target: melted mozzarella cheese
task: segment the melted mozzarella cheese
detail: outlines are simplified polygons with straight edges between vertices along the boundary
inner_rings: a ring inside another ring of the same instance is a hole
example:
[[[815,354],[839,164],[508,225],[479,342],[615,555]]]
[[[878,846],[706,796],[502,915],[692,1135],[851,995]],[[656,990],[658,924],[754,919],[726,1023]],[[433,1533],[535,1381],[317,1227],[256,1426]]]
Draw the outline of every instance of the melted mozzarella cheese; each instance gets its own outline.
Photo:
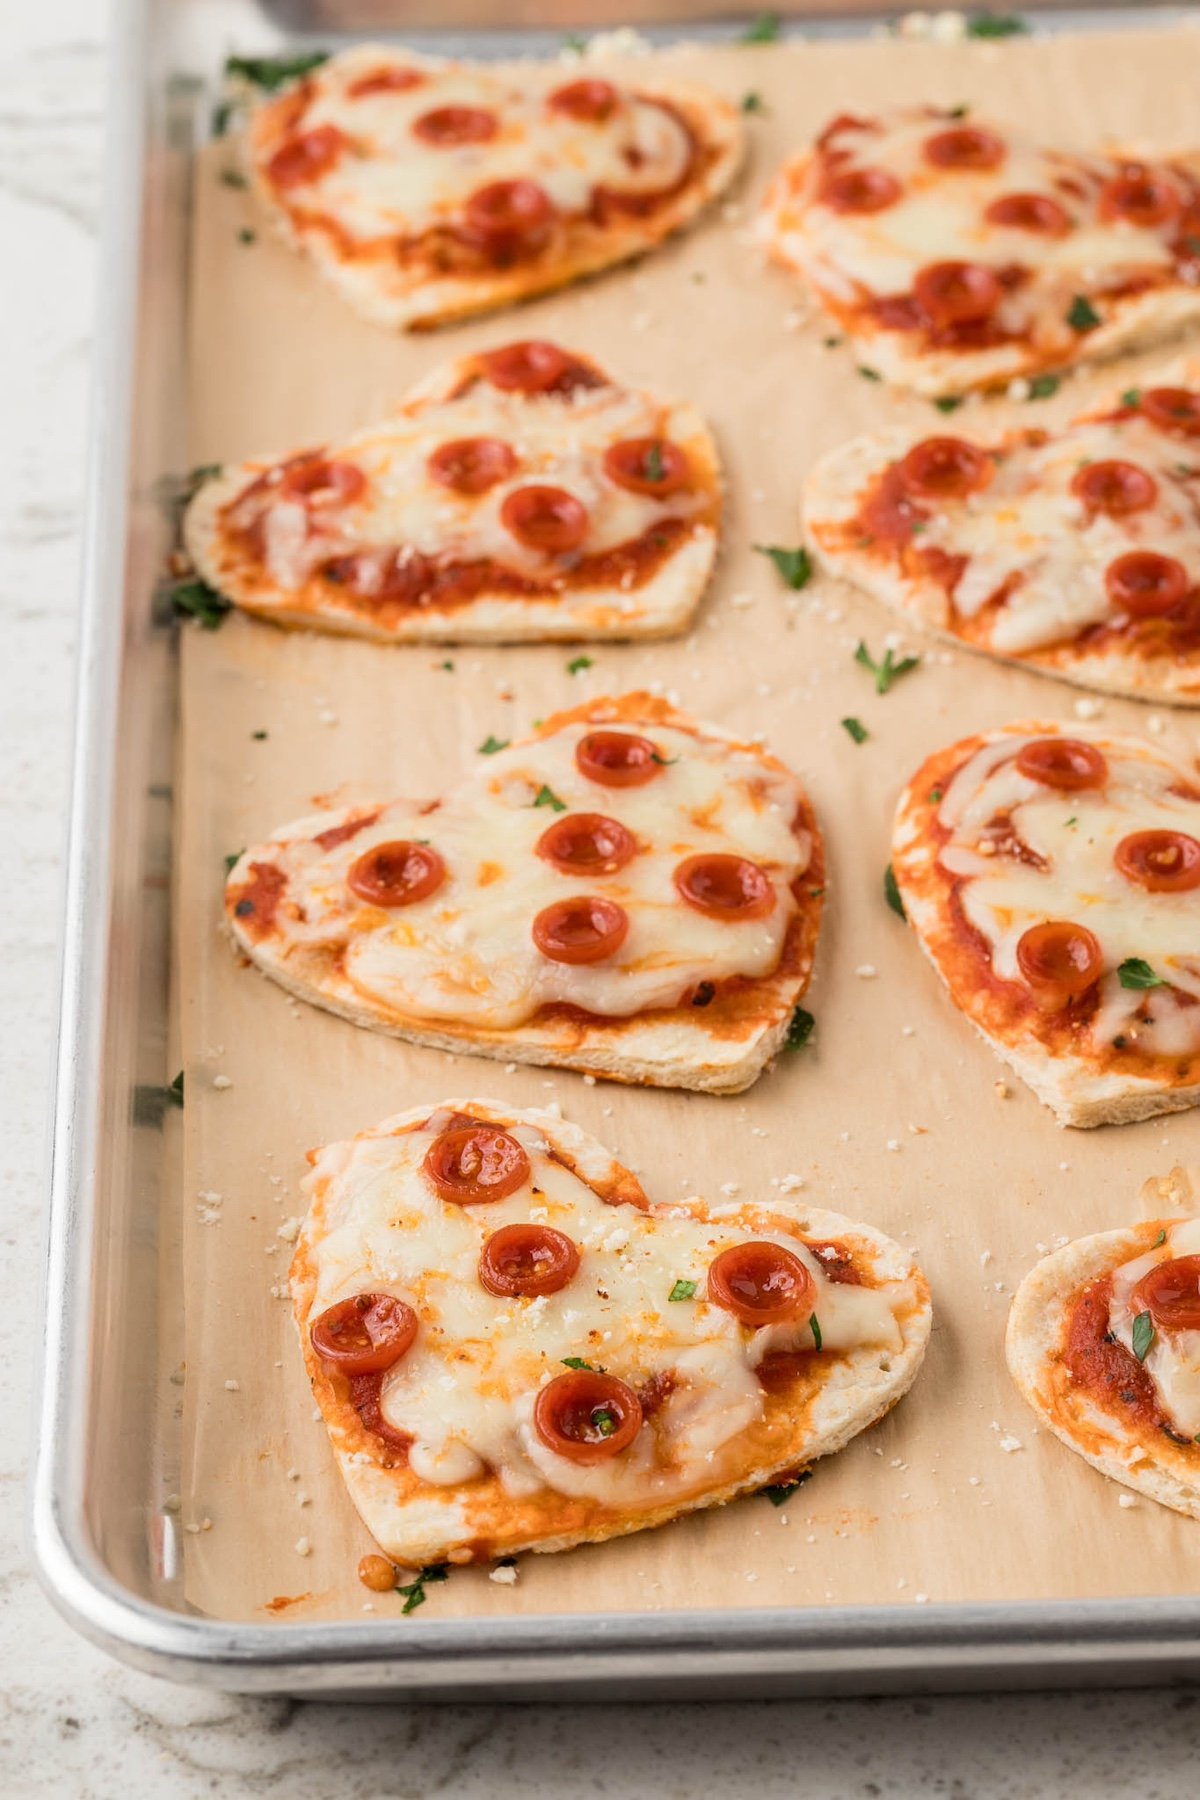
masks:
[[[625,89],[607,119],[579,121],[547,104],[547,95],[573,78],[560,67],[523,64],[519,73],[430,61],[367,46],[332,58],[317,71],[301,127],[305,132],[332,125],[352,140],[354,150],[300,189],[306,211],[317,210],[337,218],[339,229],[361,244],[393,236],[414,237],[459,215],[469,194],[494,181],[535,180],[564,216],[586,214],[599,188],[631,195],[669,190],[688,173],[691,136],[678,116],[663,104]],[[412,130],[421,115],[450,107],[485,110],[499,122],[495,134],[483,142],[430,144]],[[419,70],[426,78],[410,89],[353,96],[350,89],[365,75],[390,66]]]
[[[1088,1029],[1093,1048],[1105,1049],[1117,1035],[1151,1054],[1186,1057],[1200,1052],[1200,1006],[1181,1005],[1173,989],[1200,1002],[1200,893],[1151,892],[1120,874],[1112,858],[1118,842],[1134,832],[1167,828],[1200,838],[1200,802],[1172,790],[1190,778],[1166,756],[1144,742],[1079,732],[1104,753],[1110,775],[1104,789],[1064,793],[1022,776],[1014,761],[1023,744],[1042,734],[1006,732],[977,751],[954,776],[939,807],[938,819],[952,834],[938,856],[942,867],[961,880],[963,914],[991,946],[993,967],[1002,979],[1023,982],[1016,956],[1018,940],[1029,927],[1044,920],[1065,920],[1088,928],[1101,944],[1106,970],[1100,984],[1101,1004]],[[999,816],[1010,816],[1018,838],[1044,860],[1045,868],[982,850],[989,824]],[[1144,958],[1169,987],[1141,991],[1122,987],[1117,971],[1128,958]]]
[[[414,1437],[408,1460],[414,1472],[433,1485],[456,1485],[491,1469],[514,1497],[544,1489],[629,1507],[667,1501],[733,1473],[737,1437],[763,1414],[763,1393],[754,1371],[767,1350],[814,1347],[809,1323],[754,1331],[703,1299],[708,1265],[719,1252],[750,1237],[780,1243],[804,1262],[816,1284],[813,1307],[826,1353],[876,1345],[884,1356],[903,1347],[897,1314],[913,1295],[907,1278],[871,1288],[831,1282],[799,1235],[748,1230],[725,1211],[708,1217],[696,1203],[644,1211],[633,1203],[610,1204],[553,1156],[544,1135],[526,1123],[509,1127],[531,1158],[531,1183],[504,1201],[467,1207],[440,1201],[419,1170],[440,1123],[435,1115],[429,1127],[388,1136],[365,1136],[322,1155],[309,1182],[333,1176],[326,1198],[327,1231],[307,1246],[318,1275],[312,1316],[358,1292],[391,1292],[415,1308],[422,1323],[413,1347],[384,1379],[380,1401],[387,1424]],[[578,1357],[638,1388],[658,1374],[676,1383],[629,1449],[606,1463],[580,1466],[546,1446],[531,1423],[538,1389],[562,1371],[567,1357]],[[568,1235],[582,1253],[577,1275],[559,1292],[537,1298],[496,1298],[477,1279],[484,1239],[504,1224],[541,1222]],[[696,1281],[696,1298],[672,1303],[668,1296],[678,1280]]]
[[[1138,415],[1104,422],[1084,420],[1052,436],[1044,445],[1019,446],[1000,457],[987,487],[961,501],[942,502],[931,513],[919,539],[920,547],[968,557],[967,567],[953,593],[951,607],[960,618],[974,619],[1007,582],[1014,584],[988,626],[988,645],[1003,655],[1017,655],[1075,637],[1090,626],[1121,616],[1108,597],[1104,572],[1117,557],[1134,550],[1151,550],[1180,560],[1194,585],[1200,581],[1200,463],[1181,457],[1179,444]],[[1158,488],[1154,505],[1116,518],[1089,510],[1070,488],[1081,467],[1106,460],[1128,461],[1152,476]]]
[[[1163,1408],[1179,1432],[1190,1439],[1200,1438],[1200,1330],[1165,1331],[1156,1327],[1152,1344],[1142,1364],[1151,1376]],[[1136,1284],[1159,1262],[1200,1254],[1200,1219],[1188,1219],[1168,1228],[1165,1244],[1119,1267],[1114,1273],[1109,1325],[1112,1333],[1132,1352],[1132,1335],[1135,1313],[1130,1297]]]
[[[1074,297],[1120,289],[1132,274],[1169,277],[1173,267],[1168,231],[1100,219],[1097,200],[1101,185],[1124,165],[1104,157],[1068,155],[1041,147],[1007,126],[990,127],[1006,146],[1006,154],[995,169],[941,168],[928,163],[921,148],[928,138],[954,127],[952,120],[909,108],[881,116],[880,129],[844,130],[836,138],[837,150],[848,154],[837,170],[882,169],[898,179],[903,192],[895,202],[874,213],[839,213],[820,199],[821,158],[806,160],[799,178],[780,187],[769,223],[783,255],[803,270],[835,301],[851,304],[868,297],[910,293],[917,269],[940,262],[966,260],[998,268],[1021,266],[1030,277],[1004,295],[995,318],[1008,333],[1030,336],[1035,346],[1058,351],[1075,337],[1065,318]],[[992,201],[1015,193],[1046,195],[1065,207],[1074,227],[1058,237],[992,224],[983,216]],[[1084,192],[1069,192],[1055,184],[1059,176],[1079,184]]]
[[[620,1017],[658,1006],[674,1006],[695,982],[732,976],[767,977],[777,968],[795,905],[789,885],[806,868],[812,845],[791,828],[803,796],[795,779],[745,751],[668,727],[646,727],[666,766],[643,788],[609,789],[585,778],[575,766],[575,745],[594,727],[574,723],[549,737],[494,754],[431,811],[409,801],[386,806],[373,824],[333,850],[323,850],[313,835],[331,821],[305,821],[271,853],[289,875],[289,897],[302,908],[302,920],[280,919],[281,928],[297,943],[343,945],[345,974],[362,993],[403,1015],[504,1030],[521,1024],[550,1002],[568,1002],[600,1015]],[[763,919],[734,922],[706,917],[679,899],[672,873],[687,856],[713,852],[736,852],[767,871],[776,893],[774,909]],[[345,871],[372,845],[398,839],[427,840],[444,859],[449,877],[430,898],[389,912],[359,905],[348,892]],[[591,965],[558,964],[543,957],[530,936],[534,916],[556,900],[594,894],[618,902],[629,914],[628,936],[613,957]],[[614,875],[586,878],[563,874],[534,852],[538,839],[565,811],[602,813],[623,823],[640,843],[634,859]],[[534,801],[547,789],[564,811]]]
[[[543,483],[565,490],[582,503],[588,515],[588,534],[578,554],[595,555],[636,539],[657,520],[712,516],[713,495],[706,485],[657,496],[630,492],[603,471],[605,451],[617,441],[649,437],[670,439],[684,449],[699,425],[694,414],[613,385],[578,391],[570,398],[503,392],[480,379],[458,398],[409,400],[391,419],[363,430],[327,452],[331,460],[358,468],[367,479],[363,493],[351,501],[306,506],[278,491],[250,490],[230,508],[230,523],[241,526],[263,518],[265,572],[284,589],[298,589],[330,558],[378,548],[382,563],[395,547],[459,565],[487,559],[517,574],[545,581],[557,569],[568,572],[573,558],[554,556],[522,544],[501,522],[501,508],[514,489]],[[428,458],[443,444],[478,437],[499,439],[516,454],[513,472],[481,494],[463,494],[437,483],[428,472]],[[261,471],[247,467],[248,483]]]

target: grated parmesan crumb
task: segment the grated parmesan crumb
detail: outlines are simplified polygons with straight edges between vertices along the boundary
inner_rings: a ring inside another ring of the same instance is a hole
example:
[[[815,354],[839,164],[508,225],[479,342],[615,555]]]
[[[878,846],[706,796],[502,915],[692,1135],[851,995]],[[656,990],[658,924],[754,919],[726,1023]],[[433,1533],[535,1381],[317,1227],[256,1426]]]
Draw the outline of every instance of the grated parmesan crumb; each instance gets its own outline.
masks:
[[[302,1557],[308,1557],[311,1553],[311,1540],[306,1536],[301,1536],[295,1543],[295,1552]]]
[[[518,1570],[514,1565],[504,1564],[496,1567],[489,1572],[489,1580],[500,1585],[512,1585],[516,1583],[518,1578]]]

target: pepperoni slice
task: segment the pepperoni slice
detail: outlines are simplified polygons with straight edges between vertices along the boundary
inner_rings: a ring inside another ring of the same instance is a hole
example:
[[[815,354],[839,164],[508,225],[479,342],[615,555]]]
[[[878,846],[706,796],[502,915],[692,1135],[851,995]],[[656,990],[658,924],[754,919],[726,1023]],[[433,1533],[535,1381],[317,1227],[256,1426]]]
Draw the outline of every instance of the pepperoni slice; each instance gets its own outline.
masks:
[[[1115,866],[1126,877],[1152,892],[1188,892],[1200,887],[1200,840],[1181,832],[1159,829],[1142,831],[1128,835],[1119,842],[1114,853]]]
[[[350,139],[335,126],[327,124],[286,140],[272,156],[267,166],[268,177],[277,187],[288,188],[316,181],[334,167],[350,144]]]
[[[480,1282],[487,1291],[498,1296],[538,1297],[559,1291],[571,1281],[579,1267],[580,1251],[570,1237],[550,1227],[532,1223],[516,1223],[503,1227],[488,1237],[481,1252],[478,1268]]]
[[[547,1448],[573,1462],[586,1465],[609,1460],[628,1448],[637,1436],[643,1421],[642,1405],[633,1389],[616,1377],[596,1371],[574,1370],[553,1378],[538,1391],[533,1410],[533,1427]]]
[[[755,1328],[809,1317],[812,1311],[815,1287],[811,1273],[798,1256],[771,1241],[749,1240],[721,1252],[708,1267],[707,1296],[710,1303],[730,1312],[743,1323]]]
[[[617,108],[620,98],[618,91],[611,83],[600,79],[580,79],[553,90],[546,100],[551,110],[563,113],[579,122],[601,123],[607,120]]]
[[[1153,424],[1160,429],[1179,433],[1186,436],[1200,436],[1200,393],[1180,387],[1158,387],[1142,391],[1139,403],[1140,412]]]
[[[1154,229],[1169,222],[1181,208],[1180,196],[1171,182],[1147,169],[1134,166],[1108,180],[1101,189],[1099,197],[1099,211],[1102,219],[1127,223],[1140,229]]]
[[[368,903],[385,908],[403,907],[429,897],[440,887],[446,878],[446,866],[438,852],[429,846],[405,840],[380,843],[366,851],[351,864],[347,874],[347,884],[355,895]]]
[[[379,1373],[390,1369],[409,1350],[418,1329],[417,1315],[407,1303],[389,1294],[360,1293],[324,1310],[311,1326],[310,1338],[317,1355],[349,1376]]]
[[[1157,482],[1149,473],[1134,463],[1117,459],[1093,462],[1078,470],[1070,483],[1072,492],[1092,513],[1103,513],[1112,517],[1122,517],[1154,505],[1158,492]]]
[[[504,500],[500,509],[500,521],[512,536],[527,547],[549,554],[564,554],[577,548],[587,535],[589,524],[588,511],[576,497],[563,489],[546,485],[532,485],[515,489]]]
[[[1027,929],[1018,942],[1016,954],[1019,969],[1041,1003],[1057,1010],[1092,987],[1103,971],[1103,956],[1098,939],[1086,928],[1067,921],[1048,921]]]
[[[450,105],[433,109],[418,116],[412,123],[412,133],[424,142],[437,147],[452,147],[489,141],[498,132],[498,123],[495,114],[485,109],[456,105]]]
[[[1017,770],[1022,774],[1047,786],[1063,791],[1073,792],[1102,786],[1107,780],[1108,766],[1104,755],[1091,744],[1067,737],[1053,737],[1033,740],[1023,746],[1015,761]]]
[[[428,458],[427,466],[430,477],[440,485],[459,493],[470,495],[480,495],[509,476],[517,467],[517,457],[510,445],[501,439],[489,437],[475,437],[454,440],[440,445]]]
[[[666,496],[689,486],[690,470],[686,454],[670,440],[659,437],[641,437],[616,442],[606,450],[603,461],[605,474],[618,485],[636,493],[654,496]]]
[[[314,505],[329,504],[348,505],[358,498],[367,486],[366,476],[357,465],[315,457],[306,457],[284,466],[278,492],[288,497],[302,499]]]
[[[1190,584],[1186,569],[1177,559],[1149,551],[1133,551],[1116,558],[1105,571],[1106,590],[1113,605],[1135,617],[1153,618],[1170,614],[1181,604],[1189,592]]]
[[[1200,1330],[1200,1254],[1160,1261],[1136,1284],[1130,1296],[1131,1312],[1149,1311],[1155,1324],[1166,1330]]]
[[[441,1199],[458,1204],[490,1203],[510,1196],[529,1181],[531,1173],[529,1158],[518,1140],[500,1127],[485,1123],[456,1127],[442,1133],[430,1146],[422,1166],[424,1175]]]
[[[569,965],[589,965],[605,960],[617,953],[628,933],[630,919],[624,909],[612,901],[597,896],[578,896],[552,903],[537,914],[533,922],[532,935],[536,947],[548,960]]]
[[[552,824],[540,837],[535,847],[537,854],[565,874],[580,876],[611,875],[626,865],[636,853],[637,843],[632,833],[617,820],[595,813],[570,814]]]
[[[576,766],[585,777],[606,787],[621,788],[642,786],[656,778],[667,761],[650,740],[635,734],[611,730],[587,733],[577,744],[575,754]]]
[[[1000,196],[987,207],[984,214],[985,220],[993,225],[1051,236],[1065,235],[1071,228],[1070,216],[1059,202],[1049,196],[1037,193],[1015,193]]]
[[[954,436],[939,436],[924,440],[913,447],[899,463],[899,475],[903,486],[910,492],[938,500],[963,498],[987,485],[995,471],[991,457],[974,445]]]
[[[852,214],[871,214],[884,210],[899,199],[902,191],[900,182],[887,171],[872,166],[840,172],[830,172],[822,182],[819,199],[837,213]]]
[[[775,909],[774,885],[764,870],[754,862],[729,853],[712,853],[687,857],[674,871],[674,884],[682,899],[693,908],[709,917],[725,920],[753,920],[765,917]]]
[[[995,169],[1005,159],[1006,147],[1002,139],[992,132],[976,127],[963,125],[942,131],[924,140],[923,153],[927,161],[940,168],[980,171]]]
[[[466,200],[462,230],[467,239],[497,257],[534,253],[548,243],[558,213],[552,201],[541,185],[524,178],[491,182],[473,193]]]
[[[591,370],[554,344],[543,340],[528,340],[514,343],[485,353],[481,360],[486,377],[492,385],[502,390],[527,393],[566,392],[579,385],[592,385],[595,380]]]
[[[920,311],[933,326],[941,328],[985,320],[995,311],[1003,292],[998,278],[992,270],[981,265],[963,261],[946,261],[927,266],[918,271],[913,284],[914,297]]]
[[[347,97],[351,99],[369,97],[377,94],[407,91],[424,83],[426,76],[415,69],[389,67],[380,69],[357,78],[347,89]]]

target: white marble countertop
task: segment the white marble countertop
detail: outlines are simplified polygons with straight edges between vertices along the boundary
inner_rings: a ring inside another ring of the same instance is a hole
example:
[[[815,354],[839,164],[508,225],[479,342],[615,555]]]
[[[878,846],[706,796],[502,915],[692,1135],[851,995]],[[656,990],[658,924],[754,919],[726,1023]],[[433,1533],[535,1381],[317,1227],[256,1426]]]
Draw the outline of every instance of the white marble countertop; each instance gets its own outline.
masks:
[[[29,1570],[24,1521],[31,1309],[38,1286],[46,1101],[56,983],[56,939],[75,618],[82,431],[86,405],[102,119],[103,27],[101,0],[11,0],[0,37],[0,240],[7,246],[0,292],[0,807],[8,877],[0,927],[0,1296],[0,1414],[9,1422],[0,1444],[0,1792],[20,1800],[279,1795],[289,1800],[448,1796],[571,1800],[575,1796],[820,1796],[822,1800],[922,1794],[989,1800],[1066,1796],[1177,1800],[1196,1795],[1200,1694],[1172,1692],[686,1706],[517,1708],[349,1707],[238,1699],[168,1686],[115,1665],[75,1637],[45,1603]]]

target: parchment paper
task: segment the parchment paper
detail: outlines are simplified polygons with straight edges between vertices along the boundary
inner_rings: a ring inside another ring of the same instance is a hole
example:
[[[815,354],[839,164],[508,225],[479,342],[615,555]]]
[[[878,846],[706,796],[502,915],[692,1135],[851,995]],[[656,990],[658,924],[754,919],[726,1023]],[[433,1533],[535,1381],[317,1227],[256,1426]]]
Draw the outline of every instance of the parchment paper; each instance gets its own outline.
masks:
[[[901,781],[934,746],[1017,718],[1073,719],[1078,691],[908,636],[924,663],[882,699],[851,656],[861,637],[880,655],[894,622],[872,603],[824,580],[791,597],[752,543],[796,543],[799,482],[814,457],[852,433],[902,417],[933,433],[947,426],[925,402],[896,400],[860,374],[820,320],[798,321],[799,290],[748,246],[745,227],[769,171],[835,112],[903,99],[972,104],[1070,142],[1139,135],[1177,146],[1193,131],[1200,36],[1152,33],[998,45],[871,44],[674,52],[680,70],[736,98],[758,92],[766,113],[749,117],[751,166],[732,204],[646,261],[521,310],[432,336],[397,338],[357,320],[298,257],[273,241],[246,194],[220,182],[233,148],[217,143],[198,168],[192,348],[193,460],[199,463],[321,442],[377,416],[443,355],[538,333],[594,353],[620,375],[696,401],[716,427],[729,478],[726,548],[716,583],[689,638],[648,647],[587,646],[595,667],[572,678],[566,649],[386,649],[282,632],[235,616],[214,634],[186,629],[177,989],[186,1063],[186,1379],[183,1525],[190,1602],[218,1617],[390,1618],[400,1601],[368,1595],[354,1572],[370,1542],[345,1496],[304,1378],[284,1289],[306,1149],[365,1127],[406,1106],[473,1094],[523,1105],[551,1102],[614,1148],[662,1198],[736,1181],[752,1197],[775,1175],[802,1174],[813,1201],[879,1225],[918,1248],[934,1291],[937,1325],[923,1375],[897,1411],[828,1464],[781,1510],[760,1497],[605,1546],[523,1560],[515,1586],[466,1570],[433,1590],[424,1616],[1176,1593],[1195,1581],[1197,1526],[1143,1500],[1120,1508],[1119,1492],[1037,1427],[1007,1378],[1001,1342],[1011,1291],[1044,1246],[1129,1220],[1142,1179],[1200,1157],[1200,1115],[1086,1133],[1064,1131],[1002,1068],[951,1005],[881,892],[890,818]],[[807,782],[829,843],[830,899],[809,1004],[818,1021],[813,1042],[737,1099],[588,1085],[579,1077],[408,1048],[299,1004],[237,961],[219,925],[223,859],[330,792],[429,795],[471,761],[487,733],[508,739],[551,710],[592,695],[656,683],[701,717],[765,737]],[[1195,754],[1196,720],[1108,700],[1101,716],[1112,728],[1153,728]],[[1020,412],[1047,424],[1081,402],[1095,377]],[[857,715],[871,735],[859,748],[838,721]]]

